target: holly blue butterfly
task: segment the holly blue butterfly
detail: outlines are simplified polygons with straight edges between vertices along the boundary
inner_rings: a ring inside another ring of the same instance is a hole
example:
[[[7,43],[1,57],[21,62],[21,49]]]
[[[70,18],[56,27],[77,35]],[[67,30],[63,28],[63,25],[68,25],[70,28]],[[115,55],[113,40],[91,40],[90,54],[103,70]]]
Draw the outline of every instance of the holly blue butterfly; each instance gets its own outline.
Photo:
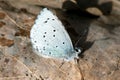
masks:
[[[44,8],[40,13],[37,18],[35,22],[35,23],[31,29],[30,33],[30,37],[33,48],[37,54],[46,58],[52,58],[63,59],[69,61],[75,59],[73,58],[78,58],[78,54],[82,51],[81,50],[77,48],[77,50],[74,49],[70,38],[67,32],[64,27],[60,21],[51,11],[46,8]]]

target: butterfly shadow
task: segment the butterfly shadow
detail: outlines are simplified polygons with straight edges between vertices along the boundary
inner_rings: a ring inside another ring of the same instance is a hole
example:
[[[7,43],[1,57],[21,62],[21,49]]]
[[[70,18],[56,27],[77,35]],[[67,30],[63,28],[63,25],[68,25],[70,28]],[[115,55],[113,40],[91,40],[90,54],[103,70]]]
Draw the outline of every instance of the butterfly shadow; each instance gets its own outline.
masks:
[[[89,41],[86,41],[89,30],[90,23],[92,22],[92,19],[87,18],[79,16],[75,14],[70,14],[72,13],[69,14],[65,12],[62,12],[62,16],[61,18],[60,11],[58,11],[57,15],[58,17],[62,22],[66,29],[69,34],[74,46],[76,47],[80,47],[81,51],[82,49],[82,54],[81,52],[80,56],[83,55],[84,51],[85,51],[91,47],[93,45],[94,41],[93,42]]]
[[[69,0],[66,0],[62,5],[62,9],[58,8],[54,8],[49,6],[36,5],[36,6],[44,8],[45,7],[52,9],[54,9],[58,18],[60,19],[68,32],[70,36],[74,46],[76,47],[80,47],[80,48],[82,51],[80,55],[79,56],[80,58],[84,57],[84,52],[90,48],[91,48],[95,41],[93,41],[87,40],[88,34],[90,27],[90,25],[92,22],[100,17],[99,15],[95,15],[90,13],[85,10],[90,7],[95,7],[99,9],[103,14],[104,15],[109,15],[112,9],[112,2],[108,1],[109,2],[104,2],[101,4],[99,4],[99,0],[95,0],[91,2],[88,0],[74,0],[77,2],[75,3]]]
[[[78,56],[82,58],[83,56],[84,58],[84,52],[90,48],[91,48],[95,41],[93,41],[87,40],[89,30],[90,26],[91,23],[95,20],[99,18],[100,16],[92,14],[86,11],[87,8],[91,7],[95,7],[99,9],[103,14],[104,15],[109,15],[112,9],[112,2],[107,2],[100,5],[98,3],[99,0],[94,0],[94,3],[93,0],[90,4],[89,0],[75,0],[76,2],[76,4],[73,2],[69,0],[68,0],[64,2],[62,6],[62,14],[64,17],[65,18],[61,18],[61,16],[59,17],[60,10],[58,11],[58,15],[59,19],[60,17],[61,19],[68,32],[70,36],[74,46],[76,47],[80,47],[80,48],[82,51],[80,55]],[[107,9],[104,9],[105,8]]]
[[[62,8],[68,10],[66,11],[70,11],[74,13],[76,13],[72,11],[78,11],[76,12],[80,14],[78,15],[82,14],[82,16],[84,12],[84,16],[85,15],[90,17],[90,14],[92,18],[96,15],[94,15],[88,12],[87,11],[88,8],[96,8],[101,11],[103,15],[109,15],[110,14],[112,10],[113,2],[109,0],[103,1],[105,0],[101,1],[103,0],[92,0],[94,1],[86,0],[74,0],[74,2],[70,1],[71,0],[67,0],[63,3]]]

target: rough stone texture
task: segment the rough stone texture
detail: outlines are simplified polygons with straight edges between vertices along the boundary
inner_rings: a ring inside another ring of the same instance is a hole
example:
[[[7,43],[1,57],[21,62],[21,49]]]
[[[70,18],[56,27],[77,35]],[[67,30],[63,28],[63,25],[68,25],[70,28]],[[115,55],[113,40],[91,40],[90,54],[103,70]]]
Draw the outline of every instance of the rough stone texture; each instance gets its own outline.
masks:
[[[120,2],[117,0],[92,0],[95,2],[89,2],[89,0],[74,0],[70,1],[60,0],[18,0],[20,1],[12,0],[0,0],[0,64],[0,80],[120,80],[120,25]],[[82,52],[79,59],[77,63],[70,61],[72,62],[64,62],[59,60],[51,59],[47,59],[39,56],[32,51],[32,48],[30,42],[29,36],[29,32],[33,24],[36,17],[39,12],[43,7],[47,7],[51,9],[61,20],[69,33],[74,45],[82,48]],[[77,45],[75,44],[78,40],[79,38],[79,43],[78,41]],[[91,9],[92,7],[92,10],[88,10]]]

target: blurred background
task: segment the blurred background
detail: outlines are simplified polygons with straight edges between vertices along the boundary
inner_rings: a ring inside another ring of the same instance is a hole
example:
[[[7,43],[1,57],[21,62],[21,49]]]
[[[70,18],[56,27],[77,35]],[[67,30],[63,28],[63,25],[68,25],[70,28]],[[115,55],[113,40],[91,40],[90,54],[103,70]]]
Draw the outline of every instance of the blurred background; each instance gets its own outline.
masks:
[[[0,80],[119,80],[120,78],[120,43],[120,1],[118,0],[16,0],[0,0],[0,64]],[[80,47],[82,51],[83,52],[79,55],[79,59],[75,65],[73,62],[65,62],[63,65],[60,60],[48,59],[38,56],[32,49],[29,36],[32,25],[33,25],[36,18],[39,13],[44,7],[46,7],[50,9],[61,21],[65,27],[70,36],[74,46],[76,47]]]

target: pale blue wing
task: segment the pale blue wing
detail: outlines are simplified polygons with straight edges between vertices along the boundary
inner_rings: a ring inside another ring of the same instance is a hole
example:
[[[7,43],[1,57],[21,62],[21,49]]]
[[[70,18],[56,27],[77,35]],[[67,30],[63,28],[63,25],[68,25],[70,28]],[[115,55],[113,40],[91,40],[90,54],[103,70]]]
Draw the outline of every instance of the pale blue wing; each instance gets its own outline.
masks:
[[[70,58],[74,56],[76,56],[75,49],[74,51],[73,46],[69,36],[64,27],[57,17],[54,15],[53,14],[53,13],[46,8],[44,8],[38,16],[36,20],[34,25],[33,26],[30,33],[31,41],[35,50],[37,50],[37,54],[47,57],[60,58],[64,58],[62,59],[66,58],[66,59]]]

